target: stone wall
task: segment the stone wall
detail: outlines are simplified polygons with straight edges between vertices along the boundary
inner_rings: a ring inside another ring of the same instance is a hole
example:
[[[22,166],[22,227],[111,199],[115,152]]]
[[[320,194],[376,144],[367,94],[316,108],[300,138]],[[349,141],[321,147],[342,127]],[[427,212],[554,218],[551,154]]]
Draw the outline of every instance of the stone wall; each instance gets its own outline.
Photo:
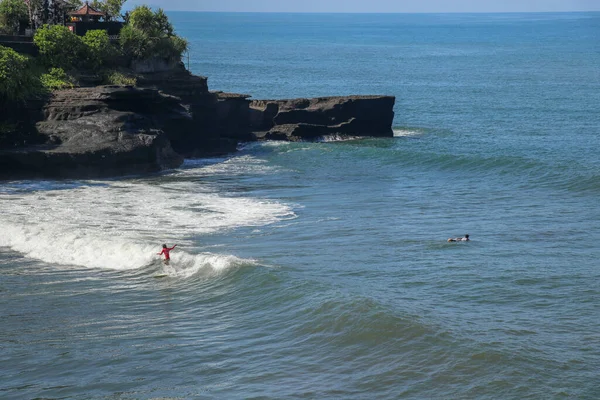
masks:
[[[37,46],[33,42],[33,38],[30,36],[1,35],[0,35],[0,45],[11,48],[16,51],[20,53],[27,54],[33,56],[37,56],[39,53]]]

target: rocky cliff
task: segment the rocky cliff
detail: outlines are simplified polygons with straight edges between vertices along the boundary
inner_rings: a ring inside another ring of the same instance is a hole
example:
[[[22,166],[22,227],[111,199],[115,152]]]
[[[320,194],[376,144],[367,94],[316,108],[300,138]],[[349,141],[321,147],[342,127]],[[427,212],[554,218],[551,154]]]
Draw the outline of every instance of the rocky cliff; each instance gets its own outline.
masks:
[[[83,87],[55,92],[49,99],[31,103],[20,111],[0,113],[1,123],[22,133],[0,137],[0,178],[31,177],[91,177],[150,172],[179,166],[185,157],[207,156],[234,152],[239,141],[264,140],[312,140],[325,135],[337,134],[351,136],[392,136],[394,96],[356,96],[285,100],[250,100],[248,95],[209,92],[206,78],[192,75],[180,67],[174,71],[141,75],[136,87],[114,86]],[[16,138],[11,143],[6,137]]]
[[[190,119],[189,115],[176,99],[161,95],[157,90],[120,87],[103,86],[92,88],[80,88],[56,92],[43,108],[43,119],[36,124],[37,136],[45,138],[45,143],[31,145],[0,151],[0,176],[9,177],[90,177],[149,172],[179,166],[184,158],[174,151],[163,128],[172,125],[174,121],[185,121]]]

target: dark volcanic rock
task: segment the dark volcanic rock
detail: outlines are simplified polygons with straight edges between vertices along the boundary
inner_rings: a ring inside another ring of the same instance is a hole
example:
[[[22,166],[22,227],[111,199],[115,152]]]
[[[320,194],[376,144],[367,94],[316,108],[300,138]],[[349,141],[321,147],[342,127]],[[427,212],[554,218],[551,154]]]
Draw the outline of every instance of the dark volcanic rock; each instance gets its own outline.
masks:
[[[148,172],[180,166],[184,157],[201,157],[225,154],[236,150],[238,141],[265,140],[314,140],[327,135],[392,137],[393,109],[395,98],[391,96],[352,96],[286,100],[250,100],[248,95],[208,91],[207,78],[192,75],[181,66],[171,71],[140,75],[137,87],[109,86],[83,87],[55,92],[52,98],[0,110],[0,178],[37,177],[96,177]]]
[[[208,90],[207,78],[191,74],[181,66],[167,72],[145,74],[138,79],[138,85],[141,87],[157,89],[163,94],[177,98],[180,103],[189,113],[191,120],[185,125],[180,124],[172,129],[167,129],[166,131],[175,151],[187,157],[198,157],[220,155],[236,151],[238,142],[235,135],[227,135],[231,131],[235,132],[237,121],[240,121],[239,113],[232,113],[228,106],[223,107],[224,104],[217,93],[213,93]],[[248,130],[247,126],[243,129]]]
[[[42,108],[47,99],[41,98],[22,102],[11,102],[8,104],[0,104],[0,149],[14,148],[27,146],[35,144],[42,144],[48,139],[38,133],[35,124],[44,119]]]
[[[309,140],[326,135],[339,134],[351,136],[393,137],[392,124],[394,115],[393,108],[395,101],[394,96],[346,96],[342,97],[328,97],[309,99],[279,100],[256,100],[250,102],[250,123],[256,139]]]
[[[148,172],[180,166],[184,159],[172,150],[169,140],[161,127],[167,125],[169,121],[188,121],[190,117],[176,100],[160,94],[155,90],[139,89],[131,87],[101,86],[93,88],[81,88],[57,92],[44,108],[45,120],[37,123],[37,129],[40,135],[47,138],[46,144],[0,151],[0,176],[9,177],[91,177]]]

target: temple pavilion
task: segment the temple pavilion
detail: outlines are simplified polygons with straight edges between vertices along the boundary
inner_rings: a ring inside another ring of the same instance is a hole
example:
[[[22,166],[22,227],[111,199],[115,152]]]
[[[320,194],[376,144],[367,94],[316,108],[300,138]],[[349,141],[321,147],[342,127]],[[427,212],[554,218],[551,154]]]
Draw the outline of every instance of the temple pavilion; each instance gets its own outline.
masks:
[[[99,22],[100,18],[106,19],[106,13],[97,10],[91,7],[87,1],[82,7],[77,10],[68,13],[70,17],[71,22]]]
[[[95,9],[86,2],[82,7],[74,11],[68,12],[68,22],[65,24],[71,31],[80,36],[84,36],[88,30],[105,30],[111,38],[111,40],[117,40],[124,23],[117,21],[111,21],[104,12]]]

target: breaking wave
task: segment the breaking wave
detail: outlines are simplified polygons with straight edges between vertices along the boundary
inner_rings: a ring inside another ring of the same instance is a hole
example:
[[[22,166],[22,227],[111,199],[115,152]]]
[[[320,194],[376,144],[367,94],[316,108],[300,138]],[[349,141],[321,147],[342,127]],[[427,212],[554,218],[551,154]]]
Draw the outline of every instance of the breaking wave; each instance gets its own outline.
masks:
[[[176,275],[188,276],[208,267],[215,271],[253,262],[228,255],[202,253],[192,239],[197,236],[249,226],[262,226],[295,216],[289,207],[275,201],[217,194],[206,185],[192,182],[165,182],[120,181],[106,183],[88,182],[77,185],[56,184],[34,185],[24,183],[0,194],[3,210],[0,221],[3,228],[0,232],[0,243],[31,258],[54,264],[125,270],[140,268],[159,262],[157,254],[162,243],[179,244],[178,251],[172,253],[173,264],[179,264]]]

